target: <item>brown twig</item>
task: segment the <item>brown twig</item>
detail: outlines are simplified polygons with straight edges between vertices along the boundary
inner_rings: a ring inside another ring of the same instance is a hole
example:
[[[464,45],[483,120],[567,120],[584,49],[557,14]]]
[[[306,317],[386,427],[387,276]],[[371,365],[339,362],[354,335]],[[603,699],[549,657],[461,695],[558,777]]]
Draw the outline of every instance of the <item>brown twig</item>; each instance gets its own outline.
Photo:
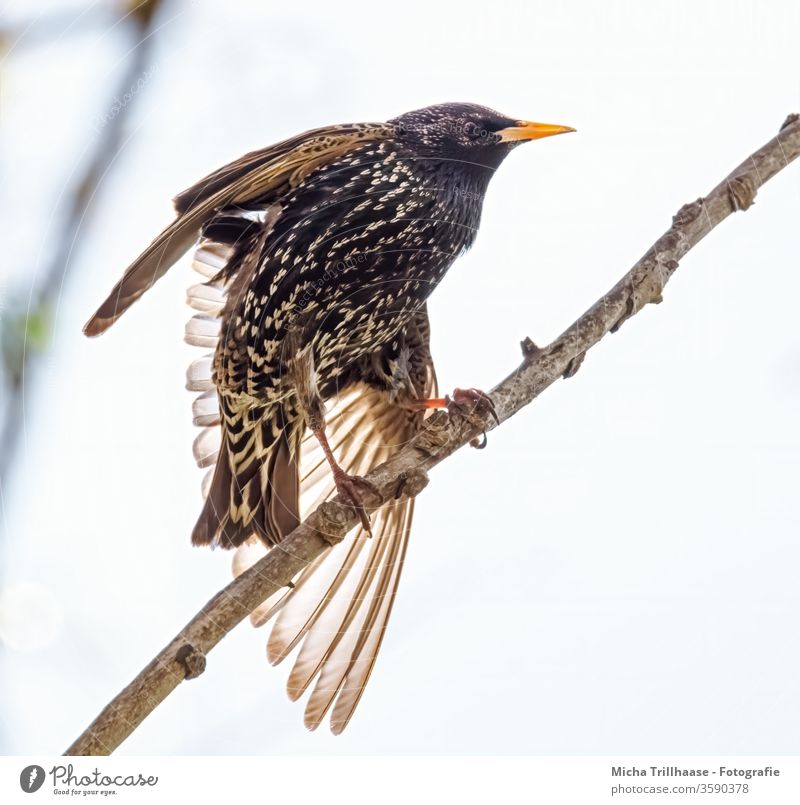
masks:
[[[753,154],[705,197],[686,205],[674,216],[672,225],[622,279],[549,346],[538,348],[527,338],[523,343],[523,362],[491,392],[499,422],[488,419],[481,427],[470,418],[440,413],[430,418],[426,429],[396,455],[367,476],[376,491],[365,501],[370,512],[398,495],[413,497],[427,485],[427,471],[469,442],[483,429],[489,430],[514,415],[559,378],[572,376],[578,369],[587,351],[609,332],[615,332],[628,319],[651,303],[660,303],[664,287],[686,253],[735,210],[747,210],[760,187],[800,154],[800,118],[790,115],[778,135]],[[212,598],[156,658],[100,714],[67,751],[67,755],[107,754],[115,749],[183,679],[202,674],[208,652],[246,616],[276,590],[290,583],[291,579],[330,544],[340,541],[358,522],[358,513],[337,498],[322,505],[275,549]]]

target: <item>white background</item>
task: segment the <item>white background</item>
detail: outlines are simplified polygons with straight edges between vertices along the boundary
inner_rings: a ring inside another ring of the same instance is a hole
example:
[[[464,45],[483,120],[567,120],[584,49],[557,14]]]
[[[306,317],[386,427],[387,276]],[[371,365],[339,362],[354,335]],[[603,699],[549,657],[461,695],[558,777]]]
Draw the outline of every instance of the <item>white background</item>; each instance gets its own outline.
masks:
[[[195,280],[184,261],[101,340],[84,340],[79,328],[127,264],[170,218],[170,197],[222,162],[307,128],[331,122],[384,119],[430,103],[455,100],[481,102],[516,117],[573,125],[579,133],[525,145],[508,158],[491,185],[478,242],[435,292],[430,310],[441,386],[491,387],[516,365],[521,338],[547,343],[615,282],[668,225],[678,207],[704,193],[776,132],[789,111],[800,111],[797,3],[464,3],[215,3],[169,2],[162,15],[152,74],[131,108],[124,146],[92,204],[93,216],[73,253],[49,352],[28,401],[16,475],[2,491],[2,743],[3,753],[59,753],[229,577],[229,556],[190,548],[188,536],[200,505],[198,472],[191,457],[190,395],[184,391],[184,287]],[[343,737],[305,732],[301,708],[284,697],[285,668],[271,669],[264,659],[265,632],[242,625],[212,653],[206,674],[175,691],[120,750],[139,754],[392,753],[693,754],[800,753],[798,479],[800,377],[799,164],[764,187],[752,209],[727,221],[685,259],[660,305],[645,311],[594,350],[575,379],[558,384],[495,434],[484,452],[464,451],[436,471],[421,499],[404,577],[380,659],[355,718]],[[0,295],[27,289],[53,248],[60,193],[69,189],[119,79],[128,42],[111,14],[82,33],[63,31],[89,4],[60,2],[62,27],[40,38],[28,23],[51,12],[52,3],[8,2],[5,23],[22,35],[2,64],[3,89]]]

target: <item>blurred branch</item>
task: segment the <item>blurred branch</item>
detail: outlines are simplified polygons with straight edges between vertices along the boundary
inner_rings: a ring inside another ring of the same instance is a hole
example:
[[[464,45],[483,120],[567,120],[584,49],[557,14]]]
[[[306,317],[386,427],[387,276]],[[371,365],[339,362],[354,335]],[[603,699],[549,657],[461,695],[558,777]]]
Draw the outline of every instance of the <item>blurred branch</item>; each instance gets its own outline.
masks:
[[[9,15],[4,19],[0,39],[5,39],[9,45],[8,52],[12,52],[19,48],[51,47],[65,37],[84,34],[91,32],[104,32],[120,21],[120,7],[124,15],[130,13],[132,4],[127,0],[100,0],[87,5],[80,9],[75,5],[51,3],[49,8],[31,8]]]
[[[716,226],[736,210],[746,210],[752,203],[758,188],[800,155],[800,115],[790,115],[778,135],[749,157],[705,197],[681,207],[669,228],[621,280],[551,344],[540,349],[527,339],[523,343],[523,362],[491,392],[500,424],[511,417],[561,377],[572,377],[590,348],[650,303],[660,303],[663,289],[679,265],[679,261]],[[214,596],[155,659],[110,703],[64,754],[71,755],[109,754],[136,729],[143,719],[183,681],[203,673],[208,652],[231,630],[270,595],[290,583],[293,577],[331,544],[337,543],[360,521],[355,511],[337,498],[323,504],[278,546]],[[427,484],[427,472],[480,433],[495,426],[492,421],[476,422],[474,418],[439,413],[426,420],[427,427],[395,456],[366,476],[377,492],[366,500],[370,512],[394,498],[417,495]]]
[[[96,148],[68,201],[60,230],[51,238],[53,247],[47,250],[50,260],[38,277],[24,307],[20,306],[18,312],[8,307],[3,313],[0,331],[1,356],[4,375],[0,380],[5,387],[5,404],[0,412],[0,491],[6,481],[13,462],[19,438],[24,432],[25,396],[32,386],[36,358],[45,351],[51,326],[51,313],[56,307],[57,299],[72,267],[70,260],[82,228],[86,226],[93,211],[91,203],[118,152],[124,128],[125,118],[137,93],[132,90],[145,72],[152,49],[155,30],[153,21],[163,0],[126,0],[122,8],[125,20],[132,29],[135,46],[131,48],[129,61],[113,98],[112,111],[104,118]]]

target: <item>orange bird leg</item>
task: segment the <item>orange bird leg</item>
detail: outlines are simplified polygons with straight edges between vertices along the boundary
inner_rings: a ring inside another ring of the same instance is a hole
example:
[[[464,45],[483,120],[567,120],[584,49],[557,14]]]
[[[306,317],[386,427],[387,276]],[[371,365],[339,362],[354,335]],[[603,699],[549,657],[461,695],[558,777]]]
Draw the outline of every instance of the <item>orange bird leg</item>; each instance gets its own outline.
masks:
[[[437,398],[419,399],[412,402],[412,406],[417,410],[446,409],[451,401],[449,397],[441,397]]]

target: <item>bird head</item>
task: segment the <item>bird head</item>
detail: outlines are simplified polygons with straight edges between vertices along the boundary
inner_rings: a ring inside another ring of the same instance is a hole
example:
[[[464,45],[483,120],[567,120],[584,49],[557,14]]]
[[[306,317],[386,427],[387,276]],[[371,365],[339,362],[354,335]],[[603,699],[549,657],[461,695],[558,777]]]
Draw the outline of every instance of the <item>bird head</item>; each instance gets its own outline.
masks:
[[[531,122],[507,117],[491,109],[474,104],[462,103],[447,103],[427,107],[404,114],[388,122],[395,126],[396,138],[421,155],[466,161],[496,168],[506,155],[516,146],[526,141],[574,131],[572,127]]]

